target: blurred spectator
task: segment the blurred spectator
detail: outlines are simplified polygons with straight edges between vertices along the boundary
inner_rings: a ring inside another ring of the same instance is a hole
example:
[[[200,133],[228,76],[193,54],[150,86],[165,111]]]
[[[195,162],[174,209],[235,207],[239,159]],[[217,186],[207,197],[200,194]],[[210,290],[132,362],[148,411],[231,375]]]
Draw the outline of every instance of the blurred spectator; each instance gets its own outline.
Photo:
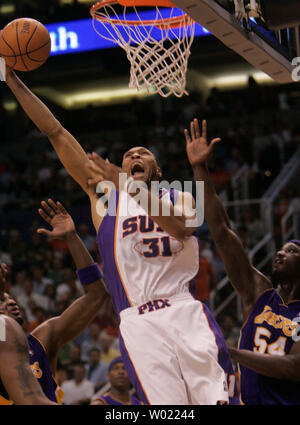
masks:
[[[257,208],[249,207],[244,212],[242,219],[243,225],[246,229],[249,248],[252,248],[263,238],[264,234],[264,227],[262,221],[258,216]]]
[[[94,247],[95,236],[91,235],[88,224],[83,223],[79,225],[78,230],[79,235],[81,238],[83,242],[89,251],[93,251]]]
[[[58,357],[59,364],[65,367],[68,373],[68,377],[69,379],[73,378],[73,368],[77,363],[82,361],[81,356],[81,346],[74,344],[72,341],[66,344],[59,350]]]
[[[224,191],[227,191],[230,181],[230,177],[228,173],[221,162],[222,161],[215,161],[215,162],[211,164],[211,169],[210,176],[214,184],[216,190],[219,194]]]
[[[48,270],[47,277],[53,281],[53,282],[56,286],[61,283],[63,283],[64,279],[63,266],[61,258],[54,256],[50,267]]]
[[[68,380],[68,375],[67,370],[66,368],[62,366],[58,366],[56,370],[55,376],[55,380],[57,384],[57,385],[61,387],[63,383],[64,382]]]
[[[101,361],[101,351],[97,348],[92,348],[89,352],[89,360],[86,366],[86,378],[94,384],[95,391],[99,390],[106,382],[107,380],[108,365]]]
[[[113,359],[120,356],[120,351],[113,348],[113,345],[116,338],[105,329],[103,330],[102,330],[99,337],[99,341],[101,346],[101,361],[107,365],[109,365]]]
[[[45,310],[41,307],[39,307],[37,306],[32,309],[34,319],[30,321],[29,326],[29,332],[31,332],[38,326],[42,323],[49,318]]]
[[[202,248],[206,247],[203,241],[199,240],[199,267],[197,275],[194,277],[195,281],[195,290],[194,295],[195,299],[205,303],[210,307],[209,298],[210,300],[211,292],[215,291],[216,281],[215,274],[211,262],[207,258],[203,256],[201,247]]]
[[[25,260],[26,254],[26,247],[23,241],[22,240],[20,232],[18,229],[15,229],[11,230],[10,235],[8,246],[8,250],[12,258],[13,263],[18,263]]]
[[[2,247],[0,247],[0,261],[1,263],[5,263],[7,266],[11,266],[12,265],[12,261],[11,256],[9,252],[4,252]]]
[[[217,282],[219,282],[226,274],[226,272],[223,261],[218,251],[215,246],[213,250],[213,255],[211,261],[211,263],[213,267]]]
[[[43,295],[34,292],[32,282],[28,277],[22,282],[22,290],[17,297],[17,301],[20,306],[24,308],[29,322],[34,322],[36,318],[33,312],[35,307],[41,307],[46,310],[47,306],[47,298]]]
[[[224,337],[228,345],[233,345],[231,346],[237,347],[238,341],[240,334],[240,329],[235,319],[230,315],[223,315],[218,321]]]
[[[63,382],[61,387],[64,392],[63,404],[70,405],[84,405],[89,404],[92,397],[94,393],[94,387],[93,383],[89,381],[85,378],[86,372],[85,367],[83,362],[77,363],[74,367],[74,378]]]
[[[57,286],[57,298],[58,300],[63,299],[67,299],[70,303],[72,302],[79,297],[84,293],[84,291],[80,283],[77,278],[75,271],[74,271],[70,269],[65,269],[64,272],[64,282]]]
[[[54,284],[51,283],[47,285],[45,289],[44,294],[47,299],[47,307],[46,309],[49,315],[54,316],[55,316],[57,312],[56,305],[56,289]]]
[[[92,322],[89,327],[89,330],[88,335],[82,344],[82,360],[87,361],[89,360],[89,354],[90,350],[94,348],[98,348],[100,352],[101,350],[101,346],[99,338],[100,334],[100,329],[98,324],[94,322]]]
[[[42,267],[38,266],[34,266],[32,269],[33,280],[32,281],[33,287],[33,291],[39,294],[44,294],[47,286],[48,285],[52,283],[52,280],[48,278],[44,277],[44,275]]]

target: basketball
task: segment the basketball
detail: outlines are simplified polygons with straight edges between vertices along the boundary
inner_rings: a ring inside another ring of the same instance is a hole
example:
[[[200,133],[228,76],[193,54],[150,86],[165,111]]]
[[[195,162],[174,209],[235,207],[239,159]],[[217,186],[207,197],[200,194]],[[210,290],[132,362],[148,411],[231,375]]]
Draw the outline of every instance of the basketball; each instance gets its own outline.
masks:
[[[35,19],[29,18],[20,18],[12,21],[3,28],[0,38],[0,56],[4,58],[8,66],[19,71],[31,71],[41,66],[47,59],[50,53],[51,45],[51,41],[49,33],[45,26]]]

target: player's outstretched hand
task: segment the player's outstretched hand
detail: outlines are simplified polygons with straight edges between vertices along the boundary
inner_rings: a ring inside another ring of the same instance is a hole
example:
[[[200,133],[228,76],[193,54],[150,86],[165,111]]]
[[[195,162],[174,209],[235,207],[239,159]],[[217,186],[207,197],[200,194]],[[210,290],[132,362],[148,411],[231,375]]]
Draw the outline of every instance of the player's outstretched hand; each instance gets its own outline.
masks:
[[[89,171],[91,177],[88,180],[88,185],[91,187],[96,187],[98,183],[105,180],[113,183],[116,189],[120,188],[119,187],[119,175],[122,171],[122,169],[115,165],[110,163],[108,159],[105,160],[98,155],[97,153],[93,152],[92,154],[88,154],[88,158],[91,160],[86,165]]]
[[[48,202],[44,201],[40,202],[42,207],[38,211],[42,218],[48,223],[52,226],[52,230],[47,230],[43,228],[40,228],[36,231],[40,234],[43,234],[47,236],[51,239],[66,239],[76,233],[75,225],[72,218],[68,213],[60,202],[55,203],[52,199],[48,199]]]
[[[186,142],[186,149],[188,158],[190,163],[192,167],[198,165],[204,165],[208,159],[211,154],[213,150],[214,145],[222,140],[220,138],[216,138],[211,141],[209,145],[207,142],[207,124],[205,120],[202,121],[202,133],[201,135],[199,124],[196,118],[190,123],[190,133],[186,128],[184,131]]]

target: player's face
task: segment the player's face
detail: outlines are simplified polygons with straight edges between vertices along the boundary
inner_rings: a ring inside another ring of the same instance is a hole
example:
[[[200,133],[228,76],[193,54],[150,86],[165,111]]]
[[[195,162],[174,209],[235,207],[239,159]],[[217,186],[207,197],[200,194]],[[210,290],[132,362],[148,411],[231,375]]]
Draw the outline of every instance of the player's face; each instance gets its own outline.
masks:
[[[23,319],[19,308],[16,302],[8,293],[4,293],[2,299],[0,299],[0,309],[3,315],[4,314],[5,314],[14,319],[21,325],[22,325],[23,321]]]
[[[159,167],[153,154],[147,149],[143,147],[135,147],[126,152],[123,157],[122,166],[122,170],[132,177],[136,180],[145,181],[143,182],[149,183],[153,180],[157,180],[161,177],[161,172]]]
[[[113,365],[108,374],[108,377],[112,387],[113,387],[119,390],[129,390],[130,388],[130,381],[128,377],[128,375],[123,362],[120,362]]]
[[[292,279],[296,280],[300,272],[300,247],[293,243],[289,242],[282,247],[276,254],[275,260],[274,262],[272,275],[279,283],[283,283],[286,280],[292,280]]]

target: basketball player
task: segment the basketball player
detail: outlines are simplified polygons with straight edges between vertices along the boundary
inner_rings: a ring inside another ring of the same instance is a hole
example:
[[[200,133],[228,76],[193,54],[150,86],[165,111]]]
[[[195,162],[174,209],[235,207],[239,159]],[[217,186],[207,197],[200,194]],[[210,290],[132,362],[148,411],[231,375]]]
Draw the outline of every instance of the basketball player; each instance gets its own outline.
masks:
[[[130,383],[128,375],[126,371],[124,363],[121,357],[118,357],[109,364],[107,378],[109,382],[111,387],[109,391],[103,395],[96,398],[92,400],[91,405],[141,405],[142,403],[134,396],[130,394]]]
[[[119,187],[119,175],[121,171],[127,174],[129,184],[137,180],[150,184],[162,176],[154,155],[144,147],[134,147],[123,155],[122,169],[93,154],[89,158],[76,140],[56,119],[49,110],[20,80],[11,69],[7,69],[6,82],[31,120],[48,138],[69,174],[81,185],[90,198],[92,219],[98,235],[97,240],[103,263],[104,277],[116,311],[120,318],[120,349],[130,380],[137,390],[139,399],[146,404],[210,404],[227,403],[229,399],[225,372],[218,362],[220,347],[213,331],[214,327],[202,304],[196,301],[189,292],[188,284],[198,271],[198,242],[192,234],[194,229],[186,226],[186,217],[192,217],[191,209],[186,207],[193,200],[189,193],[164,191],[160,195],[153,195],[147,187],[140,190],[141,205],[145,205],[145,201],[158,201],[159,212],[151,215],[151,211],[142,207],[129,192]],[[99,182],[109,181],[114,183],[115,188],[106,193],[114,213],[99,207],[95,185]],[[170,205],[170,214],[164,217],[163,206]],[[222,353],[229,359],[229,353],[221,348]]]
[[[7,399],[11,399],[15,405],[56,405],[46,397],[37,381],[32,373],[29,361],[29,346],[21,326],[12,318],[8,317],[4,299],[4,295],[5,276],[7,272],[6,265],[2,263],[0,271],[0,405],[6,404],[10,404]]]
[[[52,238],[65,240],[78,270],[77,271],[78,276],[85,289],[85,294],[76,300],[59,316],[51,318],[38,326],[27,337],[29,348],[30,363],[33,375],[37,378],[44,393],[51,401],[61,403],[63,392],[57,385],[53,377],[56,370],[58,350],[65,344],[81,334],[98,312],[106,297],[99,268],[94,262],[88,251],[76,232],[72,218],[59,202],[55,203],[49,198],[48,203],[43,201],[38,213],[53,227],[52,231],[38,228],[38,232]],[[0,306],[7,311],[7,315],[22,325],[22,319],[19,308],[14,300],[8,294],[4,292]],[[8,389],[0,386],[1,402],[8,404],[11,397],[15,401]]]
[[[241,330],[239,349],[231,349],[232,358],[240,363],[241,381],[241,395],[243,403],[251,405],[273,405],[277,404],[288,405],[300,404],[300,343],[299,339],[300,291],[300,240],[292,240],[285,244],[276,254],[271,280],[265,276],[253,267],[239,239],[231,230],[228,217],[211,183],[207,167],[207,160],[219,138],[208,145],[206,124],[203,120],[201,136],[198,120],[194,119],[190,125],[190,132],[185,129],[186,146],[189,162],[193,168],[195,180],[204,181],[205,189],[205,216],[215,243],[223,259],[230,282],[241,297],[243,304],[244,325]]]

